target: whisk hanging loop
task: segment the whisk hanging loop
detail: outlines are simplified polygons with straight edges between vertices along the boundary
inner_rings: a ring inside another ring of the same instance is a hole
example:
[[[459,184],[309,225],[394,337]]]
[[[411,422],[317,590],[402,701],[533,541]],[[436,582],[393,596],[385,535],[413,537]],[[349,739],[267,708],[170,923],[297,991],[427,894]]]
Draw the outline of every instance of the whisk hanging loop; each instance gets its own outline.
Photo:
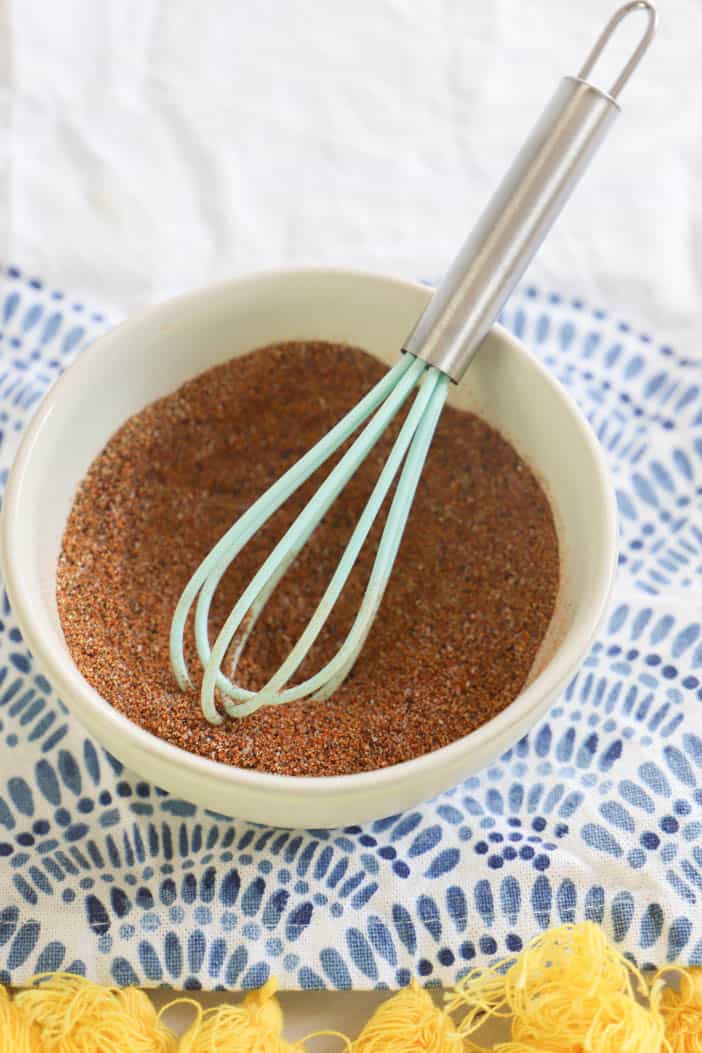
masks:
[[[638,44],[612,86],[606,93],[611,99],[616,100],[646,52],[655,34],[657,15],[654,5],[648,0],[632,0],[615,12],[599,36],[577,75],[578,80],[587,81],[601,55],[613,36],[619,24],[635,11],[644,11],[646,15],[646,27]]]

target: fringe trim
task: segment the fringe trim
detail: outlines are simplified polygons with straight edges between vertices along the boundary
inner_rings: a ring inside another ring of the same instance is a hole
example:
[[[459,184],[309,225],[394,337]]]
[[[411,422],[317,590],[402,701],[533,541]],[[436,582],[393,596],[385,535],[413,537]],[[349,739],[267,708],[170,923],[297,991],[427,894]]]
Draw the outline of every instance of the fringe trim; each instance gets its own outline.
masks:
[[[309,1053],[308,1044],[321,1035],[337,1037],[340,1053],[488,1053],[476,1040],[486,1020],[504,1018],[511,1037],[493,1048],[498,1053],[702,1053],[702,970],[672,967],[646,977],[612,946],[596,924],[589,922],[580,925],[566,925],[540,934],[519,953],[490,967],[472,970],[451,990],[445,992],[442,1007],[415,981],[381,1005],[354,1041],[339,1032],[316,1032],[294,1042],[283,1039],[283,1019],[274,978],[236,1005],[224,1004],[205,1011],[191,998],[178,998],[157,1013],[146,994],[139,989],[103,987],[78,976],[62,973],[37,976],[13,998],[0,986],[0,1053]],[[186,1033],[178,1037],[163,1021],[172,1005],[191,1005],[195,1018]]]

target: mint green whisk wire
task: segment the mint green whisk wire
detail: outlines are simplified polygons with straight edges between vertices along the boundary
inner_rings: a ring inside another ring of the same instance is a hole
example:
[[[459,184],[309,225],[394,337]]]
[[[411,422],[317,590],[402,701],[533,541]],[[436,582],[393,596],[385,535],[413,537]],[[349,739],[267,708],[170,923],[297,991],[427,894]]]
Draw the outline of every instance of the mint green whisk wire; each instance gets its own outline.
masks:
[[[408,396],[425,366],[416,362],[404,372],[396,385],[381,404],[370,421],[300,514],[262,566],[236,605],[220,633],[221,638],[235,625],[230,640],[247,614],[251,611],[251,619],[247,628],[249,634],[265,602],[275,586],[328,509],[385,430]],[[211,657],[208,639],[208,621],[210,602],[222,576],[231,563],[231,558],[226,554],[209,577],[198,597],[195,620],[195,636],[199,659],[204,667],[208,667]],[[252,693],[240,693],[223,674],[218,680],[218,685],[224,693],[242,700]],[[245,641],[241,641],[239,652]]]
[[[435,427],[446,397],[447,382],[436,370],[430,369],[425,376],[419,393],[325,593],[307,627],[288,657],[273,678],[257,692],[245,692],[228,681],[223,690],[225,711],[232,716],[244,716],[265,704],[279,704],[312,696],[319,698],[328,697],[345,678],[362,647],[386,587]],[[410,443],[411,447],[388,516],[361,607],[345,642],[335,656],[314,676],[292,688],[281,690],[304,659],[325,623],[350,573],[359,552],[385,498]],[[324,515],[332,501],[320,489],[297,520],[301,532],[294,537],[295,523],[269,557],[269,568],[264,565],[236,606],[218,636],[205,667],[202,689],[203,711],[210,720],[215,712],[214,692],[221,663],[251,603],[265,588],[271,568],[277,582],[276,564],[286,567]],[[389,398],[377,416],[377,431],[381,434],[410,392],[397,387],[394,399]],[[339,476],[330,487],[335,496],[347,483],[357,466],[352,459],[347,465],[338,464]],[[362,436],[358,456],[365,458],[370,437]],[[427,367],[413,367],[406,376],[412,381]],[[240,699],[239,705],[232,703],[231,698]]]
[[[413,405],[327,590],[301,637],[278,671],[258,693],[258,697],[265,705],[282,698],[277,692],[294,674],[314,643],[341,592],[364,542],[406,454],[403,470],[391,506],[362,604],[346,640],[333,659],[313,677],[289,690],[290,700],[310,696],[320,699],[329,697],[343,681],[360,653],[383,597],[403,534],[417,486],[438,420],[446,400],[448,378],[431,368],[423,377],[421,390]]]
[[[184,655],[184,636],[188,615],[200,591],[210,577],[221,566],[216,584],[244,546],[269,517],[312,475],[380,404],[411,365],[410,356],[404,356],[344,418],[266,491],[222,537],[199,566],[183,590],[172,619],[170,634],[170,655],[171,665],[179,687],[183,690],[193,687]]]
[[[205,670],[201,691],[202,712],[211,723],[222,722],[215,701],[215,689],[220,689],[227,714],[243,717],[263,705],[280,704],[318,693],[315,697],[328,697],[345,678],[364,642],[388,580],[433,433],[446,398],[448,379],[413,356],[404,356],[381,382],[236,522],[200,566],[183,592],[171,629],[171,661],[182,688],[191,683],[183,652],[183,636],[189,612],[196,601],[194,628],[198,657]],[[222,673],[221,664],[248,614],[248,623],[237,641],[231,669],[232,678],[248,637],[272,591],[327,511],[404,403],[424,373],[420,389],[337,568],[307,628],[276,675],[259,692],[243,689]],[[225,572],[257,528],[373,413],[366,426],[270,554],[236,604],[211,648],[208,636],[210,603]],[[343,588],[361,548],[406,454],[406,462],[390,509],[363,602],[344,645],[324,668],[300,685],[281,690],[299,666],[319,634]]]

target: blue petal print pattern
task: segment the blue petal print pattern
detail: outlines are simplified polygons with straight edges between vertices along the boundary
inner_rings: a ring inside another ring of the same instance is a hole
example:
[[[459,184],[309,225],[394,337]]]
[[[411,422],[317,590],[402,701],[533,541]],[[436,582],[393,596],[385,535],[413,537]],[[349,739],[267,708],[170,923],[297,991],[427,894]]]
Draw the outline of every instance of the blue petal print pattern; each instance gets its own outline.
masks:
[[[34,664],[2,594],[0,625],[0,981],[20,983],[36,971],[68,969],[104,982],[213,989],[257,987],[274,973],[286,988],[398,987],[418,975],[426,984],[450,983],[474,965],[517,950],[538,930],[563,922],[591,918],[640,963],[702,963],[702,637],[699,602],[702,568],[702,365],[582,302],[527,288],[516,296],[503,318],[580,402],[608,456],[620,506],[621,550],[618,585],[607,621],[583,666],[546,718],[491,767],[415,810],[344,830],[272,830],[210,813],[144,782],[87,737]],[[0,488],[4,483],[24,425],[54,377],[109,324],[104,317],[8,267],[0,289]]]

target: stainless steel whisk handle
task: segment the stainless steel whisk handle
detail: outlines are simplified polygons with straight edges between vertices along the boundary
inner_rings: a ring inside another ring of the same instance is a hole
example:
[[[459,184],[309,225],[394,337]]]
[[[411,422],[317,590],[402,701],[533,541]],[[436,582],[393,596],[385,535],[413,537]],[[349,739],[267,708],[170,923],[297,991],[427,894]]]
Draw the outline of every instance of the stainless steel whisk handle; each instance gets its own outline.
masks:
[[[404,345],[403,350],[438,368],[456,383],[462,378],[477,350],[562,209],[619,112],[617,98],[651,42],[656,28],[656,11],[650,0],[633,0],[617,10],[601,34],[576,77],[565,78],[526,141]],[[586,80],[621,20],[639,8],[647,17],[645,33],[608,93],[597,88]]]

